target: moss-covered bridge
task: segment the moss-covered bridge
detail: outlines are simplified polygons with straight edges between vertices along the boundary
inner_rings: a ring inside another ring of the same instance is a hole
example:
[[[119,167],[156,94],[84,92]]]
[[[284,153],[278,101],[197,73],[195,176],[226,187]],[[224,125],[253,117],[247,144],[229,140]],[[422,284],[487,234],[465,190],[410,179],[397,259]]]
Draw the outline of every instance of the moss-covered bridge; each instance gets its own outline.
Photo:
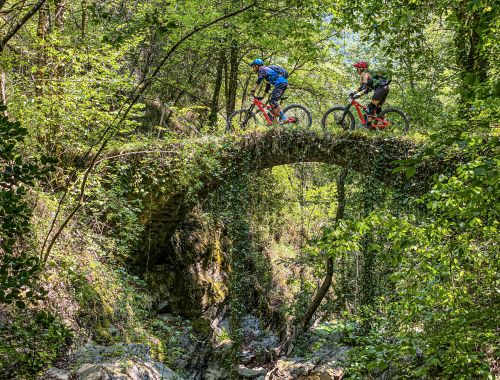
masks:
[[[312,131],[281,129],[262,131],[254,131],[237,137],[233,136],[221,138],[214,144],[214,140],[200,140],[198,144],[216,145],[218,150],[215,155],[219,170],[208,171],[199,176],[196,195],[199,199],[204,197],[227,179],[227,168],[256,171],[276,166],[301,162],[318,162],[348,167],[362,174],[370,175],[388,186],[395,187],[407,193],[419,195],[428,189],[432,175],[443,170],[446,166],[444,159],[429,159],[420,163],[414,176],[408,181],[403,174],[393,174],[394,161],[411,158],[422,149],[422,145],[407,138],[396,138],[386,134],[349,133],[331,134]],[[167,254],[170,250],[172,237],[179,226],[194,205],[192,193],[188,198],[186,190],[182,189],[166,198],[158,196],[153,213],[148,216],[148,250],[150,257],[158,258]],[[173,176],[170,170],[166,175]]]

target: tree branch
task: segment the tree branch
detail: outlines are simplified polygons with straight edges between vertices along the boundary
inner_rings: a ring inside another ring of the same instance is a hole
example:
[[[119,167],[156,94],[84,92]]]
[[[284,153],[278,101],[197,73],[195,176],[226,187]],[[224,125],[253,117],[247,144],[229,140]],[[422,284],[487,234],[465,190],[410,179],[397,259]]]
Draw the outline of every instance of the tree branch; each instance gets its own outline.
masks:
[[[0,53],[2,53],[5,47],[8,42],[24,25],[40,8],[47,0],[39,0],[18,22],[0,41]]]
[[[176,153],[175,151],[171,150],[145,150],[141,151],[127,152],[107,157],[104,157],[96,162],[95,165],[97,165],[106,160],[110,160],[126,156],[153,153]]]

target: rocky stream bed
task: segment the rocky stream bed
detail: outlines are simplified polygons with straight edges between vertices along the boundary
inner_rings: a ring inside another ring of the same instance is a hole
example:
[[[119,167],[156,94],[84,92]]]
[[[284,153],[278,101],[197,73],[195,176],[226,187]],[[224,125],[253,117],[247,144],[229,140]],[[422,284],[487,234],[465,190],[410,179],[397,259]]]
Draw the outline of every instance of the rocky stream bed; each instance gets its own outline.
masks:
[[[294,379],[329,380],[341,380],[344,374],[343,365],[347,359],[348,347],[340,343],[341,337],[339,333],[319,337],[313,333],[306,343],[308,347],[317,348],[303,357],[291,356],[292,350],[291,345],[282,355],[283,347],[275,332],[264,330],[256,317],[249,315],[243,319],[243,336],[244,340],[239,363],[231,370],[228,366],[233,344],[231,340],[223,338],[229,322],[224,318],[211,320],[212,338],[201,344],[193,344],[187,332],[182,342],[183,355],[178,358],[177,371],[172,370],[165,365],[153,359],[150,347],[144,344],[122,343],[106,346],[90,342],[72,352],[65,368],[52,367],[39,380],[154,380],[158,379],[171,380],[181,379],[190,380],[223,380],[233,378],[263,380],[279,379],[284,380]]]

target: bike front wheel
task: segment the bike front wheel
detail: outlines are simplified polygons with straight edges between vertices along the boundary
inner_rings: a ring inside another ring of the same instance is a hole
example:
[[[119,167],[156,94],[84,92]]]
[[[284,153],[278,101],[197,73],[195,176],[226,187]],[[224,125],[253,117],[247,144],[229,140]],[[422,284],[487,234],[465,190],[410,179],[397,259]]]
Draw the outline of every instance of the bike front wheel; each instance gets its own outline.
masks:
[[[289,121],[289,123],[300,127],[306,128],[310,128],[312,124],[312,117],[310,111],[305,107],[301,105],[297,104],[292,104],[283,109],[283,111],[287,117]]]
[[[242,110],[237,110],[232,113],[229,117],[227,121],[227,130],[230,131],[242,130],[251,129],[255,128],[257,124],[257,119],[254,113],[247,109],[240,109]]]
[[[340,106],[336,106],[329,109],[324,115],[321,122],[322,127],[324,131],[332,132],[341,129],[346,130],[350,130],[354,129],[355,122],[354,117],[350,110],[348,110],[344,107]]]
[[[381,112],[378,117],[388,123],[388,126],[384,127],[383,130],[398,135],[406,135],[409,130],[409,120],[405,113],[400,110],[396,109],[390,109],[390,108]]]

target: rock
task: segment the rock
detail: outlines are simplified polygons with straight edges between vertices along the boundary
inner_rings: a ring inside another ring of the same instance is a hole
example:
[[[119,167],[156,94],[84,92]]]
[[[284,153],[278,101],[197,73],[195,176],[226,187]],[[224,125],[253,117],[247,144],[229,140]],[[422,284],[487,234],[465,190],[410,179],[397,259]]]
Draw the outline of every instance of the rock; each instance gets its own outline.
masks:
[[[203,376],[203,380],[224,380],[229,379],[229,375],[227,370],[218,366],[209,366],[205,372]]]
[[[161,363],[157,362],[150,357],[150,350],[148,346],[140,344],[118,344],[111,346],[103,346],[88,344],[77,352],[78,364],[75,370],[79,380],[167,380],[180,379],[173,371]]]
[[[45,372],[45,374],[39,379],[42,380],[70,380],[70,374],[68,371],[54,367]]]
[[[248,368],[242,365],[239,365],[237,369],[238,374],[243,377],[246,378],[254,378],[258,376],[266,375],[268,373],[267,372],[264,368],[260,367],[254,368]]]
[[[227,339],[223,341],[219,343],[218,343],[214,350],[214,354],[222,360],[226,359],[230,353],[233,346],[233,342],[231,340]]]
[[[170,302],[167,300],[162,300],[164,301],[160,301],[157,306],[157,312],[160,313],[165,313],[169,311],[170,309]]]
[[[271,373],[273,374],[268,378],[273,379],[291,379],[297,379],[301,376],[307,376],[314,368],[316,365],[301,358],[293,358],[291,359],[281,359],[276,362],[274,367]]]
[[[255,353],[249,350],[244,350],[241,355],[241,362],[244,364],[249,364],[255,357]]]
[[[227,319],[223,318],[215,318],[211,323],[211,327],[213,330],[216,336],[220,336],[225,333],[229,332],[229,322]]]
[[[261,334],[262,333],[261,329],[261,325],[259,319],[254,316],[250,315],[248,315],[243,318],[242,322],[243,332],[244,338],[247,339],[245,340],[258,338]]]
[[[335,364],[335,360],[332,360],[328,363],[317,365],[317,360],[307,360],[300,358],[294,358],[290,359],[281,359],[276,362],[273,369],[265,379],[293,380],[297,379],[304,380],[341,380],[344,374],[344,369],[340,366]]]
[[[275,334],[270,332],[262,332],[259,337],[246,343],[244,346],[245,351],[253,352],[255,357],[252,360],[252,362],[263,364],[271,361],[276,358],[275,350],[279,344],[279,340]],[[246,363],[243,361],[244,364],[248,364]]]
[[[127,344],[119,343],[114,345],[108,346],[97,345],[89,343],[75,353],[79,363],[97,363],[106,361],[110,358],[126,358],[131,357],[138,358],[144,361],[150,360],[150,347],[142,344]]]
[[[79,380],[167,380],[180,379],[173,371],[159,363],[152,363],[137,361],[118,359],[96,364],[87,363],[80,366],[76,371]]]
[[[268,349],[276,348],[279,344],[279,340],[277,336],[273,333],[269,332],[263,335],[260,341],[262,346],[263,346]]]
[[[315,369],[314,369],[310,376],[316,376],[318,380],[341,380],[344,374],[344,369],[340,367],[330,367],[329,365],[325,365]]]

